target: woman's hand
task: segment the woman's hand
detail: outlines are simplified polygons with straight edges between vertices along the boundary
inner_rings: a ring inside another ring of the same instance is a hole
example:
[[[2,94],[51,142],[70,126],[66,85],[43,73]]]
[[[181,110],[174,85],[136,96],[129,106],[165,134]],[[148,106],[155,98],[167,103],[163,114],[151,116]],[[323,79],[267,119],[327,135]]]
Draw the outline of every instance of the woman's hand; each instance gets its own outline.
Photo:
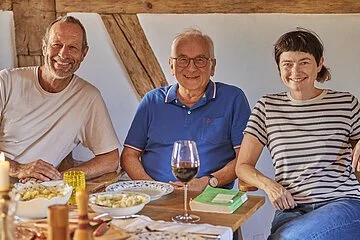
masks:
[[[283,187],[278,183],[276,181],[270,180],[267,184],[266,188],[264,188],[264,190],[268,196],[268,197],[272,204],[277,210],[292,209],[297,205],[292,196],[290,192]]]
[[[359,140],[353,149],[352,154],[352,166],[355,171],[360,172],[360,140]]]

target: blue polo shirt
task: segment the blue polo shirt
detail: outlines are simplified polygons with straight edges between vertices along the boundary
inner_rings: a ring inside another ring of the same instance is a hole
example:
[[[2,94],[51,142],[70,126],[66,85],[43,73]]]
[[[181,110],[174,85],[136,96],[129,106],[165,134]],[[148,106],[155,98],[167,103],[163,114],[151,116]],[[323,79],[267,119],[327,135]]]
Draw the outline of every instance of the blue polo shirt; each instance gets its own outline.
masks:
[[[178,140],[194,140],[197,145],[200,161],[200,167],[197,177],[208,175],[222,168],[235,157],[235,153],[234,149],[239,148],[243,138],[243,133],[250,114],[250,108],[246,97],[242,90],[236,87],[222,83],[209,81],[204,95],[196,104],[189,108],[178,99],[176,95],[178,84],[164,87],[153,90],[147,93],[140,103],[125,141],[124,146],[129,147],[142,152],[142,163],[145,170],[152,178],[158,181],[167,182],[176,180],[171,171],[171,155],[174,142]],[[230,188],[234,185],[232,183],[226,186]]]

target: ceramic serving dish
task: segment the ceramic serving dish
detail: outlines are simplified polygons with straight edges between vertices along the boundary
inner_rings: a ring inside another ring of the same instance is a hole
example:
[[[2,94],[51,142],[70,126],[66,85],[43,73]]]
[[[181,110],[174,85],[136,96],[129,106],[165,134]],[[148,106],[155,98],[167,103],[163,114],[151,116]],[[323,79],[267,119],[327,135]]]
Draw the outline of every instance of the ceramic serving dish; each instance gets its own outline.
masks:
[[[144,193],[124,191],[117,192],[105,192],[93,194],[89,195],[89,205],[92,209],[94,211],[98,213],[107,213],[112,216],[122,216],[135,214],[142,210],[145,205],[150,202],[150,196]]]
[[[32,182],[28,182],[24,184],[20,183],[16,183],[13,188],[12,192],[16,195],[19,200],[17,205],[16,216],[23,218],[44,218],[47,216],[47,212],[48,206],[59,204],[66,204],[70,198],[73,188],[62,181],[50,181],[48,182],[40,183]]]

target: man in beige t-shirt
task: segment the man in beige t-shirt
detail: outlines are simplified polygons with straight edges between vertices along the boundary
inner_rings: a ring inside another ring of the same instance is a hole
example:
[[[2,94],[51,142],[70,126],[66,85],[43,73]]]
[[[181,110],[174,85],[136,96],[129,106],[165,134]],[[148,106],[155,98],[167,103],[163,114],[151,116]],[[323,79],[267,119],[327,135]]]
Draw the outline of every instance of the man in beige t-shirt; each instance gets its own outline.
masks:
[[[74,74],[87,54],[88,49],[85,30],[80,21],[73,17],[67,16],[58,19],[51,23],[47,30],[43,40],[44,65],[37,67],[18,68],[0,71],[0,151],[4,152],[10,163],[10,176],[15,177],[22,181],[32,180],[45,181],[62,178],[58,168],[63,159],[71,157],[71,152],[80,143],[91,150],[95,157],[74,168],[85,172],[87,178],[99,176],[105,173],[115,171],[119,165],[118,148],[120,144],[112,125],[107,109],[99,91],[92,85]]]

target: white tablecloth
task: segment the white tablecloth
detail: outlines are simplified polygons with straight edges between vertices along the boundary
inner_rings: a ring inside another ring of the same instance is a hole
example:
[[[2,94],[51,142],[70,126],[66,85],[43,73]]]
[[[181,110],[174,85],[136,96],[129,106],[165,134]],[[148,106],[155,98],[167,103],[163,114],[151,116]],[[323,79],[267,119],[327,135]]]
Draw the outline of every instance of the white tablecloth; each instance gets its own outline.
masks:
[[[208,224],[186,224],[171,222],[159,221],[155,221],[150,218],[142,215],[136,218],[126,219],[114,219],[112,222],[114,225],[124,229],[129,232],[133,233],[137,233],[130,239],[167,239],[172,238],[171,234],[177,234],[176,239],[200,239],[195,237],[191,238],[187,238],[185,233],[197,233],[212,234],[216,234],[220,235],[222,240],[233,240],[233,233],[231,228],[222,226],[216,226]],[[159,232],[149,232],[144,228],[147,226],[154,230],[167,232],[168,236],[164,236],[165,233]],[[156,238],[157,235],[160,238]]]

